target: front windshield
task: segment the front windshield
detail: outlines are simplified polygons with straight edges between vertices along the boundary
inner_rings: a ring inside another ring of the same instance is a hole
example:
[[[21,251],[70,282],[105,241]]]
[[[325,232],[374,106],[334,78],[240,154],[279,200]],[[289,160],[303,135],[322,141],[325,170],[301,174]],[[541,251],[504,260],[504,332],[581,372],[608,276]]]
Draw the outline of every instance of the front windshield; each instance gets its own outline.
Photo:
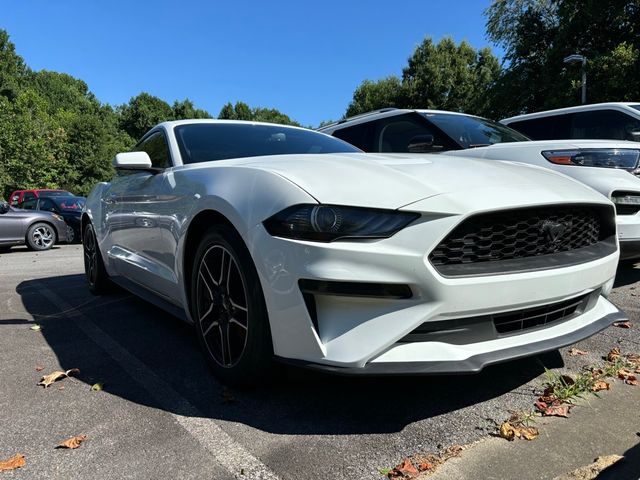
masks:
[[[497,143],[528,141],[529,138],[510,128],[496,122],[483,118],[465,115],[440,113],[422,113],[425,117],[463,147],[464,148],[471,148],[490,145]]]
[[[633,108],[637,110],[640,110],[640,104],[637,104],[633,105],[629,105]]]
[[[289,154],[315,154],[361,152],[362,151],[345,142],[336,138],[309,130],[282,126],[245,123],[219,123],[196,123],[179,125],[174,129],[184,164],[257,156]]]
[[[85,204],[85,197],[65,197],[63,198],[57,198],[54,200],[59,209],[63,211],[76,212],[81,212]]]

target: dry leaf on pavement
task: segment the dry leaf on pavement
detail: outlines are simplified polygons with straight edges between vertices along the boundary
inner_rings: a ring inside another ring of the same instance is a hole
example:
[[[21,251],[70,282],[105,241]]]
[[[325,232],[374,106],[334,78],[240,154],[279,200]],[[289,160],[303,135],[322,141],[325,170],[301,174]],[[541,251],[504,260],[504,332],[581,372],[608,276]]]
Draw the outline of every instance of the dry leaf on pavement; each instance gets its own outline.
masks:
[[[45,388],[49,386],[58,380],[65,378],[69,376],[79,374],[80,370],[76,368],[65,371],[55,371],[50,374],[43,376],[38,384],[44,386]]]
[[[75,449],[79,447],[81,443],[85,441],[87,437],[86,435],[79,435],[68,439],[62,442],[58,445],[55,447],[58,448]]]
[[[432,463],[427,462],[423,462],[418,465],[418,470],[421,472],[431,470],[435,467],[434,466]]]
[[[607,361],[611,362],[615,362],[620,356],[620,351],[618,347],[613,347],[609,352],[606,357]]]
[[[18,453],[9,459],[4,461],[0,461],[0,471],[7,471],[12,470],[23,467],[26,463],[24,455]]]
[[[591,391],[593,392],[597,392],[603,390],[609,390],[610,388],[610,384],[604,381],[596,381],[591,387]]]
[[[35,368],[36,371],[42,371],[44,368],[44,366],[38,365]]]
[[[617,322],[613,323],[613,326],[626,329],[630,329],[632,327],[632,323],[628,321],[623,321],[621,322]]]
[[[411,478],[418,475],[419,472],[412,463],[410,459],[405,458],[402,463],[393,468],[387,475],[389,479],[400,478]]]
[[[552,405],[547,407],[544,411],[542,411],[543,416],[555,416],[567,418],[571,407],[570,405]]]
[[[527,440],[532,440],[536,438],[539,434],[538,430],[534,427],[524,427],[514,426],[507,422],[503,422],[499,429],[499,433],[501,437],[511,441],[516,438],[523,438]]]
[[[569,355],[572,356],[583,355],[587,355],[588,352],[575,348],[571,348],[568,352]]]
[[[41,326],[37,324],[36,324],[32,326],[31,325],[30,330],[35,331],[39,331],[41,330]]]
[[[91,391],[102,391],[104,386],[104,384],[100,382],[96,382],[98,383],[93,384],[91,388]]]
[[[624,384],[625,383],[629,385],[638,385],[638,381],[636,376],[629,370],[625,368],[622,368],[618,370],[617,374],[620,379],[624,380]]]

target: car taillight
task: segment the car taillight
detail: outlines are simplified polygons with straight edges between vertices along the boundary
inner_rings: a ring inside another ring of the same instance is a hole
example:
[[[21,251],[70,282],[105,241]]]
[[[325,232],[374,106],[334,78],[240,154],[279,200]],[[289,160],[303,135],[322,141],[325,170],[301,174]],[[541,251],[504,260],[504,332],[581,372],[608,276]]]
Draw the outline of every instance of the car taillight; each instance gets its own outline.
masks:
[[[543,151],[542,154],[546,159],[552,163],[560,165],[582,166],[608,168],[624,169],[633,173],[637,169],[640,158],[640,150],[636,149],[606,149],[581,149],[565,150]]]

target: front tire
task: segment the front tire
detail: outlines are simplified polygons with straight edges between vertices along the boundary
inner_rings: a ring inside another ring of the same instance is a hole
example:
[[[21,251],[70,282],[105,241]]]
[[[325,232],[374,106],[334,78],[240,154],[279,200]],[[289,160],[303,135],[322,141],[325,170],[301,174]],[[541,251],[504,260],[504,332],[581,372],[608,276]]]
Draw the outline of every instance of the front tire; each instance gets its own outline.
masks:
[[[273,351],[267,311],[257,272],[249,253],[239,235],[230,227],[219,225],[211,228],[204,235],[196,252],[191,278],[190,304],[198,338],[208,364],[218,378],[225,383],[248,387],[263,383],[269,378],[272,370]]]
[[[57,235],[54,227],[49,224],[42,222],[38,222],[29,227],[26,237],[26,242],[29,249],[37,251],[44,251],[50,249],[56,243]]]
[[[85,227],[83,239],[83,247],[85,274],[90,292],[95,295],[99,295],[109,293],[112,289],[112,284],[106,271],[98,245],[94,229],[90,222]]]

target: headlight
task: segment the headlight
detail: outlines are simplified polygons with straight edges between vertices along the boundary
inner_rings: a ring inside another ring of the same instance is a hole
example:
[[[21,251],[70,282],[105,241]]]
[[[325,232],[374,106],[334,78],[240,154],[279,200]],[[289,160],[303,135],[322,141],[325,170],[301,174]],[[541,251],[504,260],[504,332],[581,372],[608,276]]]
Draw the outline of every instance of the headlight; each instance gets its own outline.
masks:
[[[340,239],[369,238],[386,238],[391,236],[419,217],[417,213],[390,210],[330,205],[313,205],[303,204],[290,207],[274,215],[263,222],[266,229],[271,235],[276,236],[295,239],[329,242]]]
[[[553,164],[610,168],[617,168],[632,171],[638,167],[638,163],[640,156],[640,150],[632,149],[577,149],[573,150],[542,151],[542,155]]]

